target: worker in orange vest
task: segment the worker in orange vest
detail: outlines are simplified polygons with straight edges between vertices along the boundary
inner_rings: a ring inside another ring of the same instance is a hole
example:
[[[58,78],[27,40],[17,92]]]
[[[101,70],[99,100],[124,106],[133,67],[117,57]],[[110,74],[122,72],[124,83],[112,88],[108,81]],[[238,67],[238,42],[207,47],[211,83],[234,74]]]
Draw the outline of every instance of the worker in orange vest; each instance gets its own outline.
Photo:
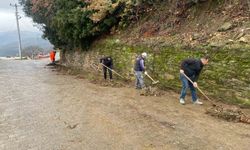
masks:
[[[55,59],[56,51],[54,50],[53,49],[50,53],[50,58],[52,63],[55,63]]]

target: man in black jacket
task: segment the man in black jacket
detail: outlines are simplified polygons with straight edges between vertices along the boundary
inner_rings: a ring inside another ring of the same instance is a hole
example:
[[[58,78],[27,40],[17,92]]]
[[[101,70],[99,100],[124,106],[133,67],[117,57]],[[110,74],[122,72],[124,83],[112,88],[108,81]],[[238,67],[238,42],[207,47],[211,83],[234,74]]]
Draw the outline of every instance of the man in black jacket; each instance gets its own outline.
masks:
[[[100,59],[100,63],[104,64],[103,65],[103,69],[104,77],[105,81],[107,78],[107,69],[109,73],[110,80],[112,80],[112,71],[109,69],[113,69],[113,61],[111,57],[109,56],[105,57],[104,57]]]
[[[198,87],[197,82],[198,78],[203,67],[203,66],[208,64],[209,57],[207,56],[206,56],[199,59],[187,59],[183,61],[182,60],[181,66],[180,73],[180,78],[182,82],[182,88],[180,98],[180,102],[181,104],[185,104],[185,98],[187,90],[188,86],[189,87],[191,92],[192,98],[193,103],[196,104],[203,104],[203,103],[199,101],[196,94],[196,89],[194,88]],[[188,80],[184,75],[185,73],[193,82],[195,84],[193,84],[189,81]]]

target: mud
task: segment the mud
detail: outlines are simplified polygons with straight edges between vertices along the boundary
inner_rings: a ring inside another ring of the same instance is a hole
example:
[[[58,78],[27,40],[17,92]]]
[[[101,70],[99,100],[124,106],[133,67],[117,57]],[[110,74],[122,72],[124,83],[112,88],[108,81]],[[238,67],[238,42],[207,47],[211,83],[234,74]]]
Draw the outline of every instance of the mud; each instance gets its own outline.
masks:
[[[183,106],[178,103],[178,93],[168,92],[163,96],[159,97],[151,96],[140,96],[139,92],[132,88],[103,86],[89,82],[89,78],[86,74],[83,79],[55,71],[51,71],[52,67],[44,67],[50,60],[36,61],[27,60],[25,61],[0,61],[0,140],[0,150],[25,150],[29,149],[42,150],[152,150],[183,150],[181,149],[194,150],[204,149],[208,150],[221,149],[225,150],[233,149],[248,150],[250,146],[250,128],[249,124],[229,122],[205,114],[207,108],[211,107],[210,103],[202,99],[204,106],[192,105],[190,96],[186,99],[187,104]]]

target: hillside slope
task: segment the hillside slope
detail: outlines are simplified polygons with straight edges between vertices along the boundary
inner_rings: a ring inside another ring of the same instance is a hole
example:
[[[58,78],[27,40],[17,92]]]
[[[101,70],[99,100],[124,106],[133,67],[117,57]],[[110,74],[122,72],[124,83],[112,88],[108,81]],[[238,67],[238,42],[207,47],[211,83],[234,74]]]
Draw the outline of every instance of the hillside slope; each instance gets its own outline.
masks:
[[[12,31],[8,32],[0,32],[0,37],[1,41],[0,46],[0,56],[16,56],[18,53],[18,36],[17,31]],[[44,49],[49,49],[53,47],[48,40],[42,39],[42,34],[40,33],[35,32],[23,31],[21,34],[22,48],[25,48],[29,46],[38,46]]]
[[[196,4],[190,7],[179,6],[173,3],[167,2],[162,2],[152,8],[150,12],[144,15],[137,23],[121,34],[123,39],[133,44],[133,42],[148,42],[148,44],[154,43],[156,47],[160,43],[167,45],[181,45],[182,47],[191,48],[197,47],[204,48],[218,48],[225,47],[230,48],[249,47],[250,41],[250,25],[249,16],[250,12],[247,4],[242,2],[225,2],[207,1],[205,2]]]
[[[250,106],[250,81],[249,77],[250,73],[250,60],[249,39],[250,35],[249,26],[249,8],[245,1],[216,2],[211,0],[189,6],[164,1],[157,3],[148,9],[149,11],[136,20],[123,30],[113,28],[110,35],[102,38],[93,44],[90,51],[86,52],[74,51],[65,51],[63,58],[63,63],[67,65],[81,68],[84,67],[86,71],[92,69],[90,63],[97,63],[98,58],[102,55],[111,55],[114,59],[116,70],[133,81],[134,80],[133,71],[133,62],[136,56],[143,51],[149,52],[149,57],[147,61],[147,70],[152,76],[160,81],[159,88],[164,89],[180,90],[179,71],[179,64],[184,58],[191,57],[199,57],[208,53],[211,57],[211,61],[209,66],[205,67],[199,81],[200,87],[205,90],[208,95],[215,99],[237,104],[244,106]]]

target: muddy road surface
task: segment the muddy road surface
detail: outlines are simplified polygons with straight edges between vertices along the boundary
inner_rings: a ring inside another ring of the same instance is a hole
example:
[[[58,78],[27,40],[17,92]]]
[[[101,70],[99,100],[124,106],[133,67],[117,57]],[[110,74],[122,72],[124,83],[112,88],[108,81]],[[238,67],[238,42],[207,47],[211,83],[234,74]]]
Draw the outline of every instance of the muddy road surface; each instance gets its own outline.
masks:
[[[131,88],[120,88],[104,87],[91,83],[84,79],[78,79],[73,76],[63,75],[44,67],[48,61],[33,61],[29,60],[21,61],[6,61],[0,60],[0,149],[3,150],[180,150],[184,149],[189,150],[213,150],[217,149],[224,150],[249,150],[250,144],[250,125],[239,123],[225,122],[227,121],[217,119],[205,114],[205,108],[209,105],[205,101],[205,106],[198,106],[190,103],[184,106],[178,104],[178,94],[170,92],[166,95],[161,97],[144,97],[139,95],[135,89]]]

